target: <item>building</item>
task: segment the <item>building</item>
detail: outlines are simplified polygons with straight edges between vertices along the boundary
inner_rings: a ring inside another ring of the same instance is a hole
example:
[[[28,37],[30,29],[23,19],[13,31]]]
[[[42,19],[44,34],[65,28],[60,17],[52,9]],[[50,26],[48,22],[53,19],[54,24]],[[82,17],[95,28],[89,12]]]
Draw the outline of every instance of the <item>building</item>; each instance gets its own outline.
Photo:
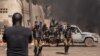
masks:
[[[0,22],[3,22],[5,24],[3,25],[12,26],[12,21],[11,23],[12,19],[11,18],[14,13],[17,12],[22,13],[20,2],[17,0],[0,0]]]
[[[21,13],[23,16],[23,24],[22,25],[26,27],[31,27],[30,19],[29,14],[29,4],[30,3],[26,2],[26,0],[0,0],[0,40],[3,38],[1,37],[3,33],[2,31],[4,31],[4,27],[6,26],[10,27],[8,26],[12,26],[12,15],[17,12]],[[35,20],[42,21],[43,23],[44,19],[44,13],[42,7],[43,6],[35,5],[32,4],[32,17],[33,25]]]
[[[23,18],[23,26],[29,27],[30,26],[30,22],[29,11],[29,4],[30,3],[26,2],[26,0],[0,0],[0,22],[3,22],[5,24],[3,25],[12,26],[12,21],[11,23],[12,19],[13,18],[11,18],[14,13],[17,12],[22,13],[24,17]],[[33,22],[36,20],[42,21],[43,22],[44,17],[44,13],[42,7],[43,6],[35,5],[32,4],[32,16]]]
[[[32,4],[32,9],[31,14],[32,12],[32,18],[31,18],[34,25],[34,21],[39,20],[37,21],[42,21],[43,23],[44,19],[44,14],[42,6],[35,4],[37,5]],[[30,22],[29,11],[29,4],[30,3],[26,2],[26,0],[21,1],[23,2],[23,10],[24,20],[24,24],[26,27],[30,27],[30,23],[31,24]]]

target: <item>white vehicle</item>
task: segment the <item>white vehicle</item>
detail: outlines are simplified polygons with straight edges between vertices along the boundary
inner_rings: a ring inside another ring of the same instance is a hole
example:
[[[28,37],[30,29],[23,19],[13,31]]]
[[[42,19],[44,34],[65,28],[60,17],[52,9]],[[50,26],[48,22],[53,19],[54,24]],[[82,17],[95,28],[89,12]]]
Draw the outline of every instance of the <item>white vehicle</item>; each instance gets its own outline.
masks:
[[[96,42],[97,44],[99,37],[99,35],[95,33],[86,32],[82,32],[79,27],[75,25],[71,25],[71,28],[73,32],[72,31],[72,35],[73,43],[85,43],[86,46],[94,46]]]

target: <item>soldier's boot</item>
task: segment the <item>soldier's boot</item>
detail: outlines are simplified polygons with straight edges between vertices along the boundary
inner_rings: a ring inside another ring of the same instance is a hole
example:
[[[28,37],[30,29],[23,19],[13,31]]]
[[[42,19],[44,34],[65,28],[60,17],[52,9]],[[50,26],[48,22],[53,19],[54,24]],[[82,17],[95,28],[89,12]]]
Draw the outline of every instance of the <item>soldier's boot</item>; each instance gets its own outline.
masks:
[[[65,46],[65,55],[67,55],[68,54],[69,46]]]
[[[42,51],[42,47],[39,47],[38,51],[39,49],[38,53],[38,56],[40,56]]]
[[[35,47],[34,50],[34,56],[37,56],[37,47]]]
[[[57,38],[56,42],[57,42],[56,46],[60,45],[59,44],[59,40]]]

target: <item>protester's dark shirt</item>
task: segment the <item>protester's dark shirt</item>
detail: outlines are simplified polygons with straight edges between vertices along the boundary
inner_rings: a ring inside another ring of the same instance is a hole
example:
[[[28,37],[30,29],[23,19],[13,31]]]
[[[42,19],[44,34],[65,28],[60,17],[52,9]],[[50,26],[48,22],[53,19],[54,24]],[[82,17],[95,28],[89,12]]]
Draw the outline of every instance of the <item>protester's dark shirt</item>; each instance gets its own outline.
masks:
[[[28,56],[28,43],[31,43],[32,42],[31,31],[32,30],[30,30],[27,28],[26,28],[19,26],[12,26],[14,27],[10,27],[6,29],[4,33],[3,40],[5,42],[7,42],[7,56]]]

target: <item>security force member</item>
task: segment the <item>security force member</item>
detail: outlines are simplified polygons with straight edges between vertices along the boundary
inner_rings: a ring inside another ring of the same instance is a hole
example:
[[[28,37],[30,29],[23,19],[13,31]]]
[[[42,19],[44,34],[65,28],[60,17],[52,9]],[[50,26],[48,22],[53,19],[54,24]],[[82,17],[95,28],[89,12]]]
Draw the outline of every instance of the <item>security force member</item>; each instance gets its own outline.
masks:
[[[35,23],[33,31],[34,43],[34,52],[35,56],[39,56],[41,54],[42,48],[42,42],[41,44],[42,40],[41,42],[42,36],[42,30],[39,28],[41,28],[38,21],[35,21]]]
[[[32,42],[31,31],[30,29],[26,28],[21,26],[22,20],[22,15],[20,13],[16,13],[12,16],[12,20],[13,26],[12,27],[6,28],[3,36],[3,42],[6,42],[7,44],[7,56],[28,56],[28,43],[31,43]]]
[[[71,27],[68,23],[67,25],[67,28],[64,33],[64,43],[65,55],[69,53],[68,52],[71,41],[72,37],[71,39],[72,35],[71,37],[72,33],[71,32]]]

